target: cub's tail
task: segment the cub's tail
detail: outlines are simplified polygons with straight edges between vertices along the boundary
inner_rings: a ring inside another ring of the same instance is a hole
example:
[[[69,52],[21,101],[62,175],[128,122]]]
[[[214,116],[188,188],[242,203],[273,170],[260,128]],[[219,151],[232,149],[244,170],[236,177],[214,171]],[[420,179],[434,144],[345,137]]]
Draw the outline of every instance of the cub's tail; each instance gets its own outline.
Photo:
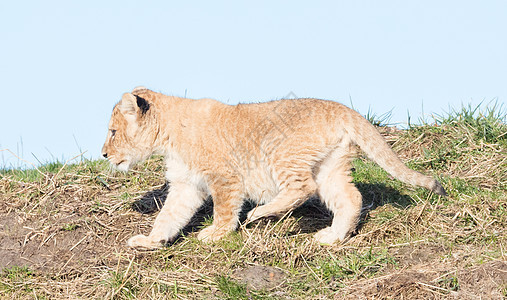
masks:
[[[422,174],[416,171],[410,169],[400,160],[374,126],[354,110],[350,109],[350,113],[344,115],[344,128],[349,133],[351,140],[357,144],[367,155],[381,167],[394,177],[405,183],[427,188],[435,193],[443,196],[447,196],[446,191],[439,182],[431,177]]]

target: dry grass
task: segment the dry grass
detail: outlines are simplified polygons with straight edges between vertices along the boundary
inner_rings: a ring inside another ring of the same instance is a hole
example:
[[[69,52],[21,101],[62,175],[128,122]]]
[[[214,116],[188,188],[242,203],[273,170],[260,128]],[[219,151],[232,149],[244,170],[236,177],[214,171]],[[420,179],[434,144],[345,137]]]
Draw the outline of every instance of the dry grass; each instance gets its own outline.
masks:
[[[450,194],[446,199],[393,180],[374,164],[361,158],[354,162],[354,178],[364,197],[364,212],[358,233],[345,243],[329,247],[316,244],[311,237],[319,229],[329,225],[332,217],[317,200],[310,201],[282,219],[269,219],[244,226],[219,243],[210,245],[197,242],[196,233],[203,224],[211,224],[212,203],[208,201],[178,239],[163,250],[143,252],[128,249],[125,242],[132,234],[149,232],[154,218],[170,187],[163,181],[161,158],[154,158],[127,174],[110,172],[102,160],[66,166],[55,164],[43,167],[40,171],[1,171],[0,176],[0,279],[0,296],[8,298],[60,299],[65,298],[125,299],[209,299],[272,299],[334,298],[367,299],[415,298],[436,299],[501,299],[507,294],[506,234],[507,216],[505,135],[497,134],[497,139],[479,139],[473,128],[462,122],[447,124],[441,122],[434,126],[425,126],[402,130],[381,128],[393,147],[411,167],[438,176]]]

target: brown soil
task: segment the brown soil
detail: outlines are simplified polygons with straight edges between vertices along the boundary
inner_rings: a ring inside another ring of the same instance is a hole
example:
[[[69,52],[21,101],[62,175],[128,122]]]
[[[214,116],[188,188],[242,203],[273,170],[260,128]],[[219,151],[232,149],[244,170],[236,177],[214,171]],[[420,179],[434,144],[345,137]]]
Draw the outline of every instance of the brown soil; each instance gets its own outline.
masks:
[[[118,260],[110,255],[116,248],[123,248],[126,235],[123,230],[115,232],[114,229],[129,221],[125,217],[119,216],[113,217],[106,214],[101,214],[97,217],[86,211],[92,209],[85,204],[94,205],[90,203],[85,203],[78,201],[66,201],[66,206],[73,206],[78,209],[71,211],[62,210],[38,220],[22,212],[11,211],[0,214],[0,269],[8,268],[14,266],[26,266],[31,269],[60,275],[70,273],[81,272],[85,269],[102,264],[113,263]]]
[[[247,288],[258,290],[263,290],[272,289],[277,287],[281,285],[285,281],[286,275],[282,270],[272,267],[256,265],[245,268],[236,270],[233,273],[233,278],[237,279],[238,281],[247,285]]]
[[[345,290],[345,294],[336,298],[351,299],[504,299],[505,295],[500,287],[507,288],[507,263],[498,260],[490,261],[478,266],[463,267],[459,265],[455,266],[438,258],[445,253],[441,247],[429,246],[405,247],[394,251],[402,268],[393,269],[382,276],[371,279],[365,279],[351,283]]]

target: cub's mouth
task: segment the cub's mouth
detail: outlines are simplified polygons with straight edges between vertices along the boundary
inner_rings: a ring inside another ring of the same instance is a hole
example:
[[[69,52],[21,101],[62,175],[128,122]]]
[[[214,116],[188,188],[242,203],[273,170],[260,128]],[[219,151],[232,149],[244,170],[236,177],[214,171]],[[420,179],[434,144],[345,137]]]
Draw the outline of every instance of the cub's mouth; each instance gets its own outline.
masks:
[[[108,158],[108,161],[113,168],[114,169],[125,172],[129,170],[130,168],[130,162],[126,159],[122,159],[118,161],[116,161],[113,159],[112,158]]]
[[[115,164],[114,163],[115,168],[119,171],[126,172],[130,169],[130,163],[126,160],[121,160],[121,161]]]
[[[113,163],[117,166],[121,165],[121,164],[126,162],[126,161],[124,158],[123,160],[119,161],[121,162]]]

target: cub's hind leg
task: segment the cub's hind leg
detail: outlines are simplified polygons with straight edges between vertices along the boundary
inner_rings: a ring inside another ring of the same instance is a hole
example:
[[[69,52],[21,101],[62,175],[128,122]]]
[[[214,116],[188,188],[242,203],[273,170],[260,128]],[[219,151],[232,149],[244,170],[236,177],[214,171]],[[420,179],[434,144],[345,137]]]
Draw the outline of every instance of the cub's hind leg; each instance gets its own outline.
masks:
[[[315,238],[322,244],[332,244],[337,241],[343,241],[351,232],[355,230],[359,219],[362,206],[362,197],[360,193],[351,181],[350,170],[350,161],[353,151],[350,145],[346,144],[335,150],[322,164],[316,177],[316,181],[318,185],[318,191],[321,201],[330,209],[334,216],[331,226],[323,229],[316,233]]]
[[[250,211],[247,216],[247,223],[263,217],[274,216],[279,216],[298,207],[316,193],[317,185],[314,180],[310,169],[306,170],[302,168],[295,168],[297,171],[288,172],[290,171],[281,172],[279,180],[281,182],[280,186],[280,190],[273,200],[263,205],[257,207]]]

